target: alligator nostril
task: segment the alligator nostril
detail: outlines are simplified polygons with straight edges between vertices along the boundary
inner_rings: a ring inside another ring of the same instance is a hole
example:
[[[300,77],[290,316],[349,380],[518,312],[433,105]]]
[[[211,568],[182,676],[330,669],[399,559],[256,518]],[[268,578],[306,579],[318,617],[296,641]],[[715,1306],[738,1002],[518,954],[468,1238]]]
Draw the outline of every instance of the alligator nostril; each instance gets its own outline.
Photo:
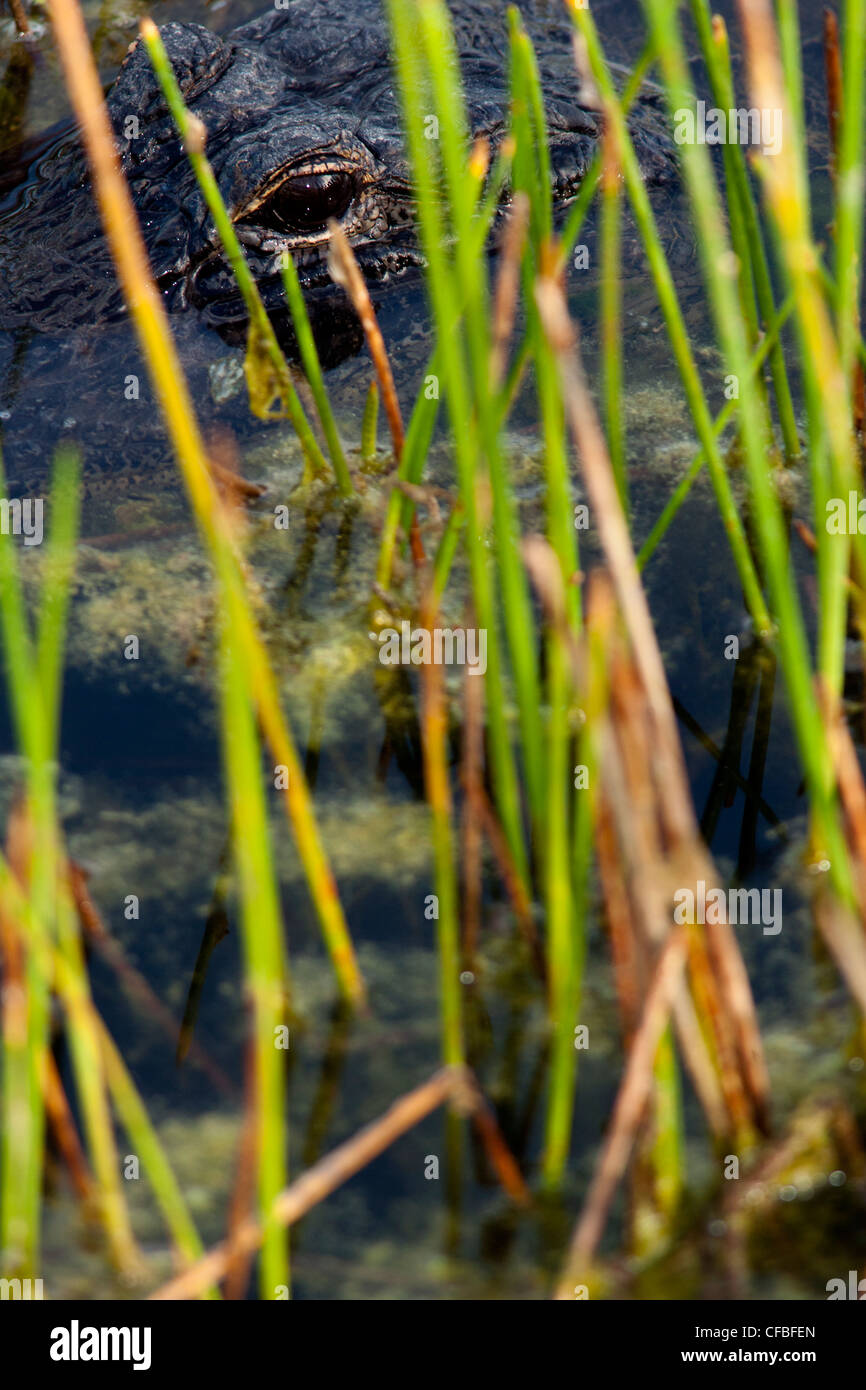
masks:
[[[288,232],[310,232],[323,229],[330,217],[340,218],[344,215],[356,193],[357,185],[353,175],[347,172],[338,171],[324,173],[296,174],[289,176],[255,210],[251,217],[257,225]]]

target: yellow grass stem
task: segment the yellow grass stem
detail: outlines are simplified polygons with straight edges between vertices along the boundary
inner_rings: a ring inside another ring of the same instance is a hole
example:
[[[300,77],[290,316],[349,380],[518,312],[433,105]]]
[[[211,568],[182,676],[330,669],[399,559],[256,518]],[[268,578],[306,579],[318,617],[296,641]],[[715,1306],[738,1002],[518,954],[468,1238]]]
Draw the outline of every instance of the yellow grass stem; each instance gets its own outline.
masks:
[[[249,608],[239,561],[206,461],[206,454],[186,382],[167,324],[162,302],[153,281],[131,199],[121,172],[78,0],[49,0],[49,8],[72,102],[80,123],[94,178],[96,196],[119,278],[156,388],[196,518],[211,555],[237,640],[237,659],[244,660],[264,733],[278,762],[289,767],[289,784],[286,801],[307,879],[340,986],[346,997],[356,1003],[363,999],[364,991],[349,933],[313,814],[311,800],[289,730],[280,710],[273,673]]]

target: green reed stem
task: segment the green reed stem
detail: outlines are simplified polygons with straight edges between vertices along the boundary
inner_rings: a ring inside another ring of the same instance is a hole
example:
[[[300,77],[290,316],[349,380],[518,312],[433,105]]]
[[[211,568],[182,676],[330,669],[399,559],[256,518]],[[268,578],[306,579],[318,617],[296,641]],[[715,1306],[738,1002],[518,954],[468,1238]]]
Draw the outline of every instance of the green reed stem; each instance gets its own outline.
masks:
[[[438,607],[444,593],[456,554],[465,520],[462,504],[458,504],[452,509],[438,545],[433,568],[433,594]]]
[[[742,148],[729,141],[723,148],[729,194],[728,205],[734,250],[741,264],[741,280],[747,281],[743,296],[754,343],[758,337],[752,281],[759,311],[766,329],[775,316],[775,299],[764,239]],[[692,0],[692,11],[709,75],[715,104],[725,112],[736,108],[727,32],[722,20],[711,18],[708,0]],[[782,346],[778,340],[770,356],[770,367],[786,456],[791,461],[800,455],[800,446],[792,398]]]
[[[67,894],[58,894],[58,879],[62,862],[56,803],[56,773],[59,739],[60,681],[78,521],[79,466],[76,456],[65,451],[56,461],[50,501],[52,516],[35,643],[32,639],[13,540],[0,537],[0,609],[9,693],[17,741],[25,760],[27,831],[33,836],[27,882],[35,927],[18,959],[23,961],[24,1014],[16,1023],[13,1012],[20,1007],[11,992],[4,1011],[3,1180],[0,1195],[0,1244],[13,1264],[32,1272],[38,1256],[45,1123],[42,1083],[49,1039],[50,988],[39,964],[39,953],[51,949],[55,938],[66,955],[81,999],[89,997],[89,985]],[[122,1190],[103,1073],[94,1053],[88,1019],[77,1012],[70,1015],[70,1051],[91,1154],[100,1184],[100,1214],[114,1261],[120,1269],[133,1273],[140,1263]],[[0,494],[6,491],[0,462]]]
[[[345,455],[323,379],[321,367],[295,264],[289,254],[284,257],[282,272],[284,288],[292,317],[302,362],[313,397],[320,423],[327,442],[333,468],[340,492],[345,496],[353,495],[353,487]]]
[[[540,696],[534,639],[534,625],[526,575],[519,554],[520,531],[516,506],[499,437],[498,398],[490,383],[490,317],[486,275],[479,275],[479,254],[474,247],[478,229],[465,172],[467,129],[458,65],[448,9],[440,0],[421,0],[419,11],[432,88],[439,113],[443,169],[455,240],[454,263],[458,294],[465,307],[464,319],[479,435],[490,478],[498,576],[502,599],[501,606],[514,682],[523,755],[523,768],[533,826],[537,833],[543,824],[545,809],[544,758],[539,715]],[[543,112],[530,94],[535,118],[543,120]],[[520,845],[518,864],[525,877],[525,852]],[[519,187],[515,154],[515,186]],[[544,192],[549,203],[549,180]]]
[[[583,631],[584,653],[584,684],[579,694],[581,709],[570,708],[569,713],[575,721],[580,721],[575,765],[567,774],[571,782],[572,835],[571,854],[573,939],[563,950],[559,941],[550,940],[549,962],[551,1013],[554,1020],[542,1166],[543,1183],[550,1192],[562,1185],[570,1150],[579,1055],[573,1031],[580,1021],[587,942],[587,921],[599,768],[597,732],[602,726],[609,699],[608,658],[608,635],[600,630],[590,608]],[[554,625],[561,658],[568,659],[566,639],[568,624]],[[578,692],[570,688],[569,694],[573,698]]]
[[[80,463],[76,454],[61,450],[56,459],[51,488],[51,524],[43,564],[43,584],[36,652],[40,683],[46,707],[46,720],[50,728],[60,729],[60,696],[68,606],[74,570],[80,508]]]
[[[617,138],[627,188],[688,402],[707,461],[721,515],[750,613],[759,632],[769,632],[771,623],[725,468],[713,432],[711,416],[691,347],[669,267],[661,245],[655,220],[622,110],[604,60],[594,23],[588,10],[579,9],[571,12],[586,41],[590,65]]]
[[[835,249],[836,291],[833,302],[839,350],[839,365],[853,403],[863,369],[859,366],[862,235],[862,212],[864,192],[863,143],[864,64],[866,60],[866,4],[861,0],[846,0],[843,33],[843,97],[839,120],[838,150],[834,152],[836,167]],[[845,535],[830,537],[820,519],[826,516],[831,493],[847,498],[848,490],[859,483],[861,474],[854,459],[828,469],[827,442],[821,427],[822,406],[813,372],[804,375],[812,425],[811,456],[818,548],[818,573],[820,608],[818,664],[827,688],[841,697],[844,681],[848,604],[845,582],[851,562],[852,539]],[[866,579],[863,544],[857,543],[860,582]]]
[[[91,1000],[89,978],[74,904],[68,890],[60,893],[57,908],[57,948],[66,970],[63,1001],[67,1022],[66,1033],[89,1152],[97,1181],[98,1205],[114,1261],[123,1272],[136,1273],[144,1266],[135,1241],[125,1196],[106,1075]]]
[[[441,33],[443,12],[430,16],[430,5],[421,4],[411,12],[396,0],[389,0],[389,14],[405,117],[407,142],[415,179],[422,242],[429,269],[427,283],[442,352],[443,374],[452,426],[459,486],[466,516],[466,538],[477,623],[487,631],[490,748],[495,794],[506,836],[521,877],[526,881],[528,874],[516,772],[505,713],[503,672],[487,552],[484,544],[477,489],[483,472],[473,420],[469,364],[461,335],[454,332],[464,302],[473,319],[478,317],[476,290],[461,298],[456,271],[445,252],[445,222],[430,157],[430,143],[424,139],[425,96],[420,35],[411,21],[426,12]],[[453,114],[438,110],[443,145],[459,142]],[[460,190],[466,189],[465,146],[460,148]],[[442,68],[449,60],[440,48],[433,59]],[[466,191],[455,199],[457,216]],[[453,165],[456,152],[449,147],[447,159]],[[440,73],[438,80],[441,87],[449,75]],[[477,278],[477,264],[471,268]]]
[[[654,1228],[651,1240],[645,1242],[642,1253],[664,1248],[672,1237],[683,1191],[685,1151],[685,1136],[680,1077],[672,1027],[668,1025],[661,1038],[653,1069],[653,1087],[651,1107],[652,1123],[649,1157],[653,1174]]]
[[[423,385],[416,399],[398,472],[398,478],[417,484],[421,481],[438,410],[439,391],[443,360],[438,345],[434,349],[422,379]],[[498,211],[504,187],[510,174],[511,155],[502,147],[498,152],[481,199],[477,201],[472,237],[475,254],[480,257],[491,226]],[[400,527],[407,536],[414,511],[414,500],[396,489],[390,499],[384,527],[377,571],[377,584],[386,590],[389,585],[397,536]],[[452,332],[458,332],[459,323],[455,320]],[[450,334],[443,340],[450,341]]]
[[[415,484],[420,484],[438,413],[442,371],[440,364],[441,354],[437,346],[432,353],[424,375],[424,383],[415,401],[406,434],[402,456],[397,471],[397,478]],[[401,527],[407,534],[413,511],[413,503],[396,487],[390,495],[384,525],[377,566],[376,580],[381,589],[386,589],[390,586],[398,535]]]
[[[397,476],[402,480],[417,484],[421,482],[438,412],[445,358],[437,342],[422,377],[422,385],[416,398],[409,424]],[[377,570],[377,584],[386,590],[390,583],[397,536],[400,529],[407,535],[414,510],[414,501],[395,489],[390,498],[385,520]],[[477,212],[472,235],[475,254],[480,257],[498,206],[502,183],[510,170],[511,160],[500,154],[490,178],[490,186]],[[459,318],[442,341],[447,342],[459,329]]]
[[[788,109],[788,126],[784,137],[793,153],[797,168],[798,195],[808,215],[809,182],[808,167],[808,143],[806,127],[801,42],[797,0],[776,0],[776,12]]]
[[[437,903],[436,930],[442,1021],[442,1055],[446,1065],[462,1065],[465,1057],[463,1039],[460,969],[460,938],[457,876],[448,768],[448,717],[441,669],[429,663],[421,672],[422,696],[421,721],[425,787],[430,808]],[[437,621],[437,613],[429,595],[422,605],[422,624],[430,630]]]
[[[542,1171],[545,1187],[558,1188],[563,1178],[570,1145],[576,1066],[574,1031],[578,994],[578,963],[585,923],[575,921],[569,821],[572,740],[569,727],[570,695],[568,673],[568,652],[561,632],[550,631],[546,643],[548,671],[547,696],[549,711],[547,731],[548,800],[543,860],[550,1018],[552,1030],[549,1097]]]
[[[610,456],[618,491],[625,516],[629,517],[629,491],[626,467],[624,418],[622,404],[623,357],[622,350],[621,221],[621,195],[619,171],[613,139],[607,136],[606,145],[609,162],[602,181],[600,310],[603,369],[604,414]]]
[[[578,989],[578,960],[583,951],[584,921],[576,919],[572,877],[570,812],[572,732],[570,722],[570,659],[564,631],[575,629],[580,620],[578,591],[571,581],[579,563],[572,517],[570,469],[560,385],[555,359],[543,329],[532,290],[535,277],[554,257],[552,196],[544,109],[535,54],[515,8],[509,10],[511,41],[512,130],[515,144],[514,188],[525,193],[530,205],[529,236],[523,262],[523,282],[528,321],[527,336],[532,351],[544,442],[547,537],[559,566],[558,602],[562,610],[549,622],[545,637],[546,669],[545,795],[543,833],[536,836],[546,921],[551,1060],[542,1171],[545,1187],[555,1189],[562,1181],[570,1145],[576,1066],[574,1028]]]
[[[706,146],[695,143],[681,146],[682,162],[718,336],[729,369],[738,377],[741,393],[739,417],[746,466],[751,488],[754,521],[777,623],[778,644],[787,681],[793,721],[820,832],[826,845],[835,888],[850,903],[852,890],[848,862],[831,789],[832,777],[825,733],[812,683],[809,647],[790,566],[787,540],[777,492],[766,462],[766,418],[749,364],[748,341],[735,284],[728,270],[730,257],[712,164]],[[666,95],[671,113],[695,103],[675,5],[669,0],[643,0],[644,9],[660,44],[659,59],[665,77]]]
[[[535,365],[535,373],[545,449],[547,533],[560,564],[569,618],[575,624],[579,618],[579,593],[571,581],[579,566],[576,535],[572,520],[571,479],[563,408],[555,359],[540,321],[532,287],[536,275],[554,255],[551,181],[547,151],[547,132],[539,74],[532,45],[521,23],[518,12],[513,8],[509,11],[512,51],[511,71],[513,132],[515,141],[514,184],[530,198],[529,243],[524,256],[523,276],[528,322],[528,336]]]
[[[121,1120],[165,1218],[179,1253],[185,1261],[194,1262],[203,1252],[203,1247],[178,1185],[138,1091],[106,1027],[86,993],[81,993],[81,978],[58,948],[50,945],[44,929],[36,922],[32,904],[25,895],[4,856],[0,853],[0,893],[14,917],[22,937],[33,949],[34,963],[47,989],[54,985],[70,1020],[83,1009],[88,1013],[90,1027],[99,1044],[99,1062],[104,1072]],[[219,1297],[217,1290],[210,1290],[207,1297]]]
[[[17,994],[7,985],[2,999],[3,1043],[2,1101],[0,1195],[0,1245],[4,1262],[3,1274],[36,1278],[38,1271],[45,1118],[41,1077],[49,1039],[49,995],[46,980],[33,969],[32,954],[28,954]],[[45,725],[44,706],[39,693],[13,539],[0,533],[0,602],[6,682],[17,741],[26,760],[28,798],[37,831],[48,834],[37,863],[32,863],[33,890],[46,916],[40,919],[40,930],[50,932],[54,917],[56,868],[53,792],[49,746],[52,741]],[[5,479],[0,465],[0,492],[6,496]],[[4,971],[11,975],[11,961],[7,954]]]
[[[252,363],[255,347],[260,344],[268,360],[284,406],[297,434],[309,466],[319,472],[327,472],[327,464],[309,425],[291,379],[288,367],[231,221],[211,166],[204,152],[205,133],[198,121],[194,121],[187,109],[157,28],[151,21],[143,21],[141,30],[156,76],[185,148],[186,153],[210,213],[249,315],[250,325],[250,347],[248,365]]]
[[[192,1264],[204,1253],[204,1247],[177,1180],[141,1097],[119,1051],[101,1021],[97,1018],[103,1063],[118,1115],[136,1152],[180,1257]],[[213,1287],[203,1295],[210,1300],[220,1299],[219,1291]]]
[[[860,576],[866,576],[866,537],[859,533],[830,534],[826,507],[831,498],[845,498],[861,479],[852,412],[852,371],[854,356],[863,352],[856,316],[844,364],[833,320],[839,296],[821,261],[811,228],[808,183],[803,174],[806,154],[788,139],[778,155],[761,166],[780,258],[795,294],[803,385],[807,410],[821,614],[818,640],[819,671],[828,690],[840,694],[844,677],[847,595],[844,590],[852,551]],[[787,129],[792,123],[791,112],[801,100],[799,62],[794,72],[787,49],[786,28],[782,30],[784,73],[781,80],[775,59],[775,34],[761,46],[771,48],[758,62],[752,54],[752,79],[760,102],[782,109]],[[853,173],[847,161],[854,155],[861,136],[854,136],[855,151],[849,149],[843,160],[849,177]],[[828,786],[833,782],[830,761],[824,767]],[[844,231],[845,219],[853,214],[843,211],[843,240],[853,233]],[[782,23],[797,24],[786,14]],[[748,30],[753,21],[744,13]]]
[[[379,390],[375,378],[370,384],[367,395],[362,419],[361,438],[361,458],[364,463],[369,464],[375,461],[377,454],[377,437],[379,406]]]
[[[642,570],[649,561],[683,504],[706,461],[704,452],[701,448],[678,485],[639,551],[637,558],[638,568]],[[792,313],[794,306],[794,295],[790,294],[772,322],[750,364],[750,370],[754,375],[759,372],[778,339],[782,328]],[[738,409],[738,398],[732,397],[717,415],[713,425],[713,431],[716,438],[720,437]]]
[[[286,1023],[283,933],[261,769],[261,755],[254,705],[250,695],[242,642],[236,628],[237,608],[231,594],[224,594],[224,621],[220,635],[220,684],[223,749],[231,810],[232,838],[240,893],[242,938],[247,988],[251,1004],[256,1083],[255,1123],[258,1202],[261,1213],[267,1212],[287,1181],[287,1150],[284,1049],[277,1044],[280,1030]],[[264,1239],[259,1274],[262,1300],[275,1300],[279,1286],[289,1285],[288,1240],[285,1229],[269,1225]]]
[[[3,996],[3,1078],[0,1135],[2,1170],[0,1177],[0,1246],[4,1259],[4,1275],[34,1277],[38,1274],[45,1121],[42,1076],[49,1041],[50,997],[47,984],[34,965],[34,951],[42,943],[39,936],[24,960],[18,993],[7,987]],[[27,806],[34,839],[29,890],[39,909],[39,929],[50,941],[56,915],[57,848],[55,778],[57,699],[50,703],[54,719],[50,722],[41,692],[14,541],[5,531],[0,536],[0,625],[2,629],[5,675],[16,742],[23,756]],[[48,609],[56,618],[64,612],[66,599],[56,588],[64,583],[61,569],[49,577]],[[7,496],[5,477],[0,457],[0,495]],[[74,466],[68,459],[59,469],[68,476]]]
[[[275,677],[251,611],[234,525],[214,485],[187,384],[166,321],[163,306],[150,277],[143,244],[127,189],[114,160],[109,125],[81,16],[74,0],[64,9],[51,0],[53,19],[76,112],[83,129],[106,235],[156,390],[195,515],[223,595],[231,595],[234,625],[263,732],[277,763],[288,768],[288,785],[282,800],[293,829],[302,865],[340,988],[346,1000],[356,1005],[364,1001],[365,991],[335,883],[316,824],[309,788],[287,723],[282,714]],[[148,20],[143,26],[145,33],[154,27]]]
[[[836,186],[835,253],[837,290],[836,307],[841,365],[848,381],[852,381],[860,332],[861,265],[863,234],[864,171],[863,167],[864,149],[863,114],[866,91],[863,72],[866,67],[866,0],[846,0],[843,33],[843,106],[840,120]]]

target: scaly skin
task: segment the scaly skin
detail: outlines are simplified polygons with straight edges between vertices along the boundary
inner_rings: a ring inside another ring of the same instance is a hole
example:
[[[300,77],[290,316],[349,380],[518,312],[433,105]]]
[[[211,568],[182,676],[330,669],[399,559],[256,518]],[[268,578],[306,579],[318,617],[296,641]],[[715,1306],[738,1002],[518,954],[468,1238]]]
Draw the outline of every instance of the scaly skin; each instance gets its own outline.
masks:
[[[419,261],[414,232],[414,208],[381,1],[287,0],[287,8],[273,10],[221,38],[197,25],[167,24],[161,33],[188,106],[207,128],[207,153],[267,304],[282,300],[279,265],[283,252],[291,251],[308,292],[327,285],[325,219],[338,217],[368,278],[386,280]],[[131,47],[107,103],[154,271],[172,310],[194,305],[217,325],[243,317],[230,273],[140,41]],[[66,143],[50,156],[21,195],[24,203],[0,224],[0,324],[50,329],[111,316],[122,308],[90,191],[86,164],[77,145]],[[602,118],[578,102],[568,23],[556,11],[525,0],[522,8],[539,57],[549,130],[555,198],[565,203],[578,188],[597,146]],[[507,37],[504,11],[483,0],[451,0],[472,136],[486,136],[494,153],[506,130]],[[673,177],[675,159],[653,96],[643,96],[636,105],[631,125],[646,180],[657,184]]]

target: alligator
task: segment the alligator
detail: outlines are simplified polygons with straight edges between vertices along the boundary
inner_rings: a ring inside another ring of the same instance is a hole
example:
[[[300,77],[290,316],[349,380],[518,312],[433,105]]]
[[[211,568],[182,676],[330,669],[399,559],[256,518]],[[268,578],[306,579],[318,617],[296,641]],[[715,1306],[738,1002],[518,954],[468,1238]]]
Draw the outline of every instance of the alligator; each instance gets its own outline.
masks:
[[[207,152],[240,239],[269,308],[282,303],[281,258],[290,252],[308,293],[327,290],[328,218],[342,224],[367,279],[388,282],[419,263],[411,178],[402,139],[401,116],[382,0],[278,0],[270,11],[221,37],[196,24],[167,23],[160,31],[187,105],[206,128]],[[108,95],[108,110],[155,276],[171,311],[193,306],[215,327],[242,319],[244,313],[227,262],[153,74],[145,46],[134,42]],[[123,310],[92,196],[84,154],[74,139],[58,143],[6,204],[0,227],[0,327],[52,330],[82,321],[98,322]],[[563,206],[575,195],[598,145],[603,117],[580,93],[565,8],[545,0],[524,0],[520,7],[538,55],[547,115],[554,199]],[[488,0],[450,0],[471,136],[487,139],[493,157],[507,131],[508,40],[504,9]],[[652,184],[675,176],[675,159],[656,92],[644,90],[635,105],[630,126],[644,176]]]

